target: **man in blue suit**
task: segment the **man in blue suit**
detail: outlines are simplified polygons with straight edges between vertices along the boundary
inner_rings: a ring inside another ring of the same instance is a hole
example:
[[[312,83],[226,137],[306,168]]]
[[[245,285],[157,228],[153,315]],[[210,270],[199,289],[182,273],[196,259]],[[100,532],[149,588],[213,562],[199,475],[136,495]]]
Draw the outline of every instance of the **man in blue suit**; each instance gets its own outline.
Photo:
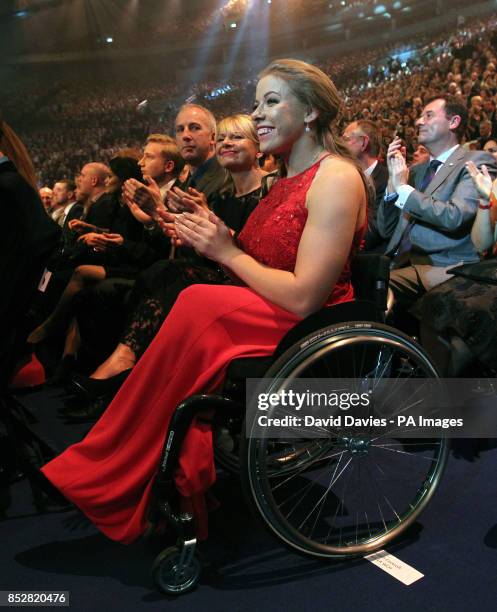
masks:
[[[409,172],[406,164],[401,139],[395,138],[388,148],[387,159],[389,178],[387,190],[378,210],[378,229],[383,236],[389,239],[385,254],[392,256],[391,286],[396,301],[401,308],[409,308],[415,300],[431,288],[449,278],[446,270],[461,263],[478,261],[479,256],[469,236],[479,203],[478,194],[465,165],[470,159],[478,166],[485,164],[492,175],[497,172],[495,161],[488,153],[466,150],[458,144],[466,128],[467,111],[458,101],[448,97],[441,96],[431,100],[425,106],[417,122],[419,133],[418,141],[430,151],[430,162],[413,166]]]

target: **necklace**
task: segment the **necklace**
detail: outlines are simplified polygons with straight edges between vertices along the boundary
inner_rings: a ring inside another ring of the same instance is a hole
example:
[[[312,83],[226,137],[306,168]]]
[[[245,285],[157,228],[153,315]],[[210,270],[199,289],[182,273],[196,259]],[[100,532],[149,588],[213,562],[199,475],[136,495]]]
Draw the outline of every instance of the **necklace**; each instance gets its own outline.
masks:
[[[290,175],[287,174],[287,178],[290,178],[299,174],[306,171],[307,170],[320,160],[320,156],[324,157],[323,153],[328,154],[328,151],[324,149],[320,149],[322,150],[317,151],[312,158],[309,163],[310,164],[306,164],[305,168],[302,169],[297,172],[295,172]]]

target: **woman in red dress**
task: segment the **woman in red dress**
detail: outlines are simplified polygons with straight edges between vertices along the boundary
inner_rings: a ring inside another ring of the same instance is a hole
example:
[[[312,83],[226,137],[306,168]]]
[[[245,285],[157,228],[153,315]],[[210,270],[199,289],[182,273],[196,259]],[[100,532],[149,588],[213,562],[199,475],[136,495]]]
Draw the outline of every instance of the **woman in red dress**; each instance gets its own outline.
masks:
[[[263,153],[278,154],[285,163],[286,177],[278,180],[250,217],[235,243],[225,225],[215,216],[200,209],[177,216],[176,229],[179,238],[224,267],[240,284],[231,286],[198,285],[187,288],[180,295],[158,333],[107,410],[83,441],[73,446],[42,468],[46,477],[109,537],[128,544],[146,529],[146,510],[163,443],[175,406],[192,394],[212,391],[220,385],[229,362],[235,358],[270,355],[284,334],[304,317],[326,305],[353,299],[349,260],[360,242],[367,215],[367,181],[344,147],[333,137],[332,126],[340,105],[338,93],[330,79],[316,67],[297,60],[282,60],[271,63],[260,75],[253,114]],[[206,490],[215,478],[210,460],[201,470],[180,462],[176,483],[180,494],[188,499]],[[188,434],[183,447],[197,443]],[[206,436],[199,435],[198,441],[206,441]]]

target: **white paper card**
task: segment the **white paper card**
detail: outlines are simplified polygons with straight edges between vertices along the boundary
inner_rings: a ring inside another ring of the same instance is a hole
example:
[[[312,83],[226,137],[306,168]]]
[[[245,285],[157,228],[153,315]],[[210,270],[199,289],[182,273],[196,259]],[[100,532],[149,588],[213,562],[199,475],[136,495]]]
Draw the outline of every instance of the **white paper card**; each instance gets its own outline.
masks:
[[[38,290],[41,292],[45,292],[49,282],[52,275],[52,272],[45,268],[43,275],[38,286]]]
[[[424,575],[411,566],[384,550],[381,550],[363,557],[374,564],[404,584],[408,586],[423,577]]]

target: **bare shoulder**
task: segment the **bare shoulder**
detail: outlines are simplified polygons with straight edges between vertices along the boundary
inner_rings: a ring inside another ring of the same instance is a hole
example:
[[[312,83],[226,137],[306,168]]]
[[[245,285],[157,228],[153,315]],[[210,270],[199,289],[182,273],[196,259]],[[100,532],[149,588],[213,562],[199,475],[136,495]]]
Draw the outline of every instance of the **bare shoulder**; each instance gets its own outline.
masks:
[[[339,180],[345,178],[350,180],[356,178],[361,180],[359,172],[355,166],[351,161],[335,155],[330,155],[322,160],[318,171],[315,178],[322,176],[332,176]]]
[[[365,195],[364,185],[359,172],[353,163],[345,159],[335,156],[329,156],[322,161],[318,171],[314,179],[308,194],[308,205],[316,200],[321,201],[323,195],[329,196],[332,192],[334,197],[335,207],[340,207],[340,201],[344,207],[350,206],[350,200],[360,201]]]

